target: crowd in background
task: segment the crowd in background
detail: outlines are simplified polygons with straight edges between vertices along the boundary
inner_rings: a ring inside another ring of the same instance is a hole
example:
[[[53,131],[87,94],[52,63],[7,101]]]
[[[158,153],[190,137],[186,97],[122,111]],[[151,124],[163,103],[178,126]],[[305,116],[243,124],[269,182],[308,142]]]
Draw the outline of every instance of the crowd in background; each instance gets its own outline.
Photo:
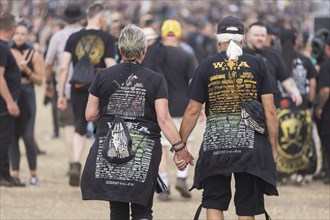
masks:
[[[275,49],[279,49],[279,40],[278,35],[281,29],[289,29],[294,28],[299,37],[301,43],[299,44],[297,49],[309,57],[317,69],[323,60],[313,55],[313,49],[310,43],[314,29],[313,18],[316,6],[312,0],[296,1],[254,0],[246,0],[196,1],[192,0],[180,1],[105,1],[100,1],[107,9],[107,23],[105,31],[118,38],[121,30],[129,23],[133,23],[143,28],[147,27],[151,27],[159,33],[162,21],[169,18],[178,20],[181,24],[183,33],[182,41],[188,43],[195,51],[196,58],[200,62],[209,55],[216,52],[217,45],[215,35],[215,25],[220,19],[229,15],[234,15],[242,20],[246,27],[257,21],[263,21],[267,26],[267,30],[275,36],[274,40],[271,45]],[[41,1],[25,1],[1,1],[1,11],[10,11],[20,19],[25,18],[31,19],[31,29],[29,39],[33,44],[36,51],[45,54],[49,41],[54,33],[64,27],[64,23],[62,19],[63,14],[68,2],[55,0]],[[198,35],[202,34],[204,39],[208,39],[208,43],[198,50],[192,39],[198,37],[193,35]],[[82,8],[88,8],[86,7],[94,1],[76,1],[75,3],[80,4]],[[58,137],[58,126],[54,125],[54,135]],[[117,53],[116,61],[120,60]],[[209,45],[211,50],[206,50]],[[58,121],[55,116],[54,122]],[[199,53],[206,53],[203,56]]]

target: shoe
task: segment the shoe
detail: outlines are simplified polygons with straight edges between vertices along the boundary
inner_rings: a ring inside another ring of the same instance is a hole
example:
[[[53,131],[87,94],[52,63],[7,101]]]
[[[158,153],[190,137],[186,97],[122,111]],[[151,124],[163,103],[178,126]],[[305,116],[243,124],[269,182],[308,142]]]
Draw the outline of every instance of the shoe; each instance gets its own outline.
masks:
[[[158,199],[161,201],[170,201],[171,200],[170,193],[169,191],[163,191],[165,192],[161,192],[158,196]]]
[[[40,155],[46,155],[46,152],[42,150],[38,149],[37,148],[37,153],[38,157]]]
[[[176,184],[175,188],[179,191],[182,197],[187,198],[191,198],[191,194],[188,187],[186,183],[186,179],[184,178],[177,178]]]
[[[12,182],[3,178],[0,178],[0,186],[11,187],[14,185]]]
[[[69,175],[69,185],[72,186],[79,186],[80,184],[80,180],[81,164],[78,162],[74,163],[72,163],[72,165]]]
[[[30,181],[30,185],[33,186],[37,186],[39,181],[38,182],[38,178],[35,176],[31,176]]]
[[[21,180],[17,177],[11,177],[10,181],[13,183],[13,187],[24,187],[27,185],[23,182],[21,182]]]

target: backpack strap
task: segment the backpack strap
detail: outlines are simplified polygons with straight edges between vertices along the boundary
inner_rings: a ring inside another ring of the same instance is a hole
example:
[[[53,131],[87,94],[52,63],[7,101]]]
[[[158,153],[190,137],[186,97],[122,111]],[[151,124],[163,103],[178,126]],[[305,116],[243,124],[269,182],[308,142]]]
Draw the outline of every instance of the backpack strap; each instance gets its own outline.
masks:
[[[35,52],[35,50],[31,48],[30,48],[25,58],[23,59],[29,62],[31,61]]]
[[[194,220],[198,220],[202,209],[202,205],[201,203],[196,211],[194,218]]]
[[[109,99],[121,86],[121,84],[125,82],[131,74],[135,72],[138,68],[139,64],[132,64],[130,61],[128,65],[126,68],[125,72],[122,73],[117,80],[112,81],[112,82],[109,89],[110,91]],[[104,115],[104,114],[107,108],[108,104],[106,105],[105,105],[101,113],[103,113],[100,115]]]

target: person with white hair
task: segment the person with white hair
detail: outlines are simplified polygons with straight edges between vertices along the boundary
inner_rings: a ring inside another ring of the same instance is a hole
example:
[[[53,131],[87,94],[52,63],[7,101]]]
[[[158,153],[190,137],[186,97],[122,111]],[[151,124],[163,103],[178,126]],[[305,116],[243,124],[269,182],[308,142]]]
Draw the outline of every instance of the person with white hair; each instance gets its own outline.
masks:
[[[278,126],[273,96],[274,90],[270,75],[264,62],[259,58],[243,53],[242,48],[244,36],[244,26],[237,18],[230,16],[223,19],[218,23],[217,30],[218,45],[220,52],[203,61],[199,66],[188,89],[189,104],[184,114],[180,129],[181,140],[186,141],[196,124],[203,105],[205,102],[206,126],[196,166],[193,187],[197,189],[203,189],[202,203],[197,211],[195,219],[197,219],[202,207],[207,209],[207,219],[224,219],[223,212],[227,210],[231,199],[231,175],[235,176],[235,193],[234,202],[238,219],[253,220],[255,215],[264,214],[269,217],[264,206],[264,194],[271,195],[278,195],[276,184],[277,139]],[[263,121],[265,128],[261,129],[262,123],[254,119],[256,114],[250,113],[246,121],[245,111],[250,112],[246,105],[248,103],[260,103],[259,108],[255,108],[256,113],[264,113]],[[184,166],[174,157],[178,167]],[[251,121],[256,122],[252,127]]]
[[[158,170],[162,155],[161,136],[161,130],[172,146],[172,150],[180,159],[178,163],[182,165],[179,169],[184,169],[187,163],[193,164],[191,155],[188,151],[184,142],[180,141],[180,136],[170,114],[168,106],[168,92],[164,76],[141,65],[147,49],[147,41],[142,29],[134,25],[129,24],[122,31],[118,40],[118,46],[124,62],[111,67],[100,70],[96,76],[89,90],[89,96],[86,111],[86,119],[97,123],[96,137],[86,160],[81,182],[82,196],[84,200],[104,200],[110,202],[110,219],[123,220],[134,219],[153,219],[152,210],[154,193],[158,174]],[[125,135],[119,135],[120,139],[116,144],[117,150],[108,151],[106,157],[103,152],[109,145],[106,139],[107,132],[122,134],[116,128],[112,129],[114,122],[118,116],[123,120],[122,127],[127,128],[132,143],[130,147],[134,156],[120,164],[108,159],[109,154],[115,155],[115,152],[126,151],[118,143],[125,142]]]

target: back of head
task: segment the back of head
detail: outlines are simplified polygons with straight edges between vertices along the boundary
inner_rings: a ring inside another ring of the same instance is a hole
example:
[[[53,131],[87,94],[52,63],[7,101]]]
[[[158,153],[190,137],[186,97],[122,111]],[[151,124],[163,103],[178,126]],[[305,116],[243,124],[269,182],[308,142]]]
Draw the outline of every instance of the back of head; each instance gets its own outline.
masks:
[[[92,19],[98,15],[103,12],[105,12],[105,9],[103,5],[99,3],[95,3],[91,5],[87,8],[86,12],[88,19]]]
[[[229,16],[224,18],[218,23],[217,28],[217,36],[219,43],[226,43],[230,42],[227,48],[227,55],[230,60],[234,60],[236,59],[243,54],[243,52],[241,48],[237,43],[243,42],[242,41],[244,37],[244,26],[240,20],[239,19],[232,16]]]
[[[163,22],[161,29],[161,35],[164,37],[181,37],[182,35],[182,31],[180,23],[177,20],[169,19]]]
[[[122,56],[127,60],[131,60],[133,61],[140,58],[144,52],[147,42],[145,35],[142,29],[134,25],[130,24],[129,24],[122,30],[118,40],[118,47]]]
[[[3,31],[8,31],[15,26],[15,17],[9,13],[7,12],[1,12],[0,15],[0,30]]]

